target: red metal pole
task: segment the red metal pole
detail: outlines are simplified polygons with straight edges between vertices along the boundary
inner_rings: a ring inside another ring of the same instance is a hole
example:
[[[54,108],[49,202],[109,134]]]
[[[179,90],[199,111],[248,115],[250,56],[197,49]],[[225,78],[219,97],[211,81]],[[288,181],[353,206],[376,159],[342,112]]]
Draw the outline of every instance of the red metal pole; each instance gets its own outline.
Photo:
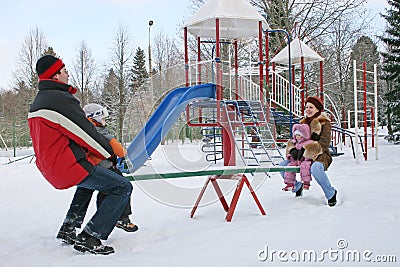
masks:
[[[222,126],[222,132],[223,150],[224,166],[236,166],[235,141],[232,131],[231,132],[230,127],[228,124],[228,120],[226,112],[222,112],[222,116],[221,120],[222,122],[220,126]]]
[[[212,184],[223,207],[226,212],[230,211],[229,210],[229,206],[225,199],[224,195],[220,187],[217,182],[217,179],[220,177],[218,176],[214,176],[211,180]]]
[[[295,76],[295,67],[296,66],[292,65],[292,71],[291,72],[292,76],[291,80],[292,78],[292,84],[295,85],[296,85]]]
[[[185,27],[184,30],[184,44],[185,62],[185,71],[186,87],[190,86],[189,85],[189,63],[188,46],[188,40],[187,31],[187,27]]]
[[[216,57],[215,61],[216,65],[216,87],[217,107],[217,121],[220,122],[221,118],[220,102],[222,99],[222,87],[220,77],[220,51],[220,45],[219,34],[220,36],[219,29],[219,20],[217,17],[216,22]]]
[[[253,198],[255,201],[262,215],[266,215],[266,213],[263,208],[254,191],[254,190],[250,184],[250,183],[245,175],[244,174],[242,175],[245,183],[248,187],[250,192],[253,197]]]
[[[304,107],[305,105],[304,100],[305,102],[304,93],[305,82],[304,71],[304,57],[301,57],[301,113],[304,117]]]
[[[197,209],[198,205],[199,206],[201,199],[205,192],[208,184],[211,180],[212,178],[209,177],[206,181],[199,195],[191,212],[191,216],[189,217],[193,218],[194,214]]]
[[[222,100],[223,96],[222,80],[221,65],[221,61],[220,42],[220,23],[219,19],[216,19],[216,72],[217,92],[217,100],[220,101]]]
[[[263,22],[259,21],[259,71],[260,87],[259,98],[262,104],[263,104],[264,100],[263,94],[264,96],[263,89],[263,82],[264,78],[263,65],[263,45],[262,47],[263,38],[262,23]]]
[[[269,34],[270,33],[266,32],[265,42],[266,50],[266,77],[267,85],[269,86],[270,83],[269,78]],[[267,95],[267,98],[269,98],[269,95]]]
[[[269,78],[270,80],[269,73],[269,34],[267,31],[265,34],[265,43],[266,49],[265,47],[266,52],[265,56],[266,70],[266,93],[265,98],[266,116],[267,116],[266,120],[269,124],[270,120],[270,83]]]
[[[226,221],[230,222],[232,220],[233,214],[237,205],[238,200],[244,184],[244,178],[240,179],[237,185],[236,189],[232,198],[230,206],[228,212],[226,216]]]
[[[220,53],[220,22],[218,18],[216,20],[216,60],[215,58],[216,66],[216,84],[217,90],[216,94],[217,98],[217,119],[222,127],[222,144],[223,150],[224,166],[236,166],[236,161],[234,143],[234,139],[232,133],[228,124],[228,120],[225,113],[221,113],[221,100],[223,99],[222,82],[221,62]]]
[[[201,40],[199,36],[197,39],[197,69],[198,73],[197,78],[197,84],[201,84],[201,68],[202,70],[201,61]]]
[[[320,61],[320,97],[323,103],[324,103],[324,95],[323,80],[323,61]]]
[[[363,67],[363,90],[364,112],[363,116],[364,122],[364,146],[365,150],[364,155],[366,161],[367,159],[367,101],[366,103],[367,97],[367,80],[366,66],[366,62],[364,61],[362,65]]]

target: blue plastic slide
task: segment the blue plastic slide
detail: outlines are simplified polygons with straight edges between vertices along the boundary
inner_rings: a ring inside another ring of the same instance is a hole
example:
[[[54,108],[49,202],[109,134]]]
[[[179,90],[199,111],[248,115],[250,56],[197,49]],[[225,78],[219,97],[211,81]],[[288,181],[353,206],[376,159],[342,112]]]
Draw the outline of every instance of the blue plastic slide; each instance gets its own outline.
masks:
[[[127,150],[129,159],[132,163],[133,167],[131,167],[130,172],[134,172],[142,166],[155,150],[165,136],[187,106],[191,101],[211,98],[215,99],[216,95],[216,84],[202,84],[196,86],[179,88],[175,89],[168,94],[154,112],[148,121],[129,146]]]

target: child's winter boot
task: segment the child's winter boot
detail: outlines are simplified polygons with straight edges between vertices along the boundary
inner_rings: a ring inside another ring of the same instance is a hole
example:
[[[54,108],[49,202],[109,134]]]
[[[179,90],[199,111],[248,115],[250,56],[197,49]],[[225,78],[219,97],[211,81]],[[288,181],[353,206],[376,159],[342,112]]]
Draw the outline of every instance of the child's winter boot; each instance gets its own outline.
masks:
[[[285,187],[281,189],[284,191],[292,191],[294,187],[294,184],[292,183],[287,183]]]
[[[310,186],[310,182],[303,182],[303,189],[305,190],[309,190]]]
[[[120,219],[117,222],[116,227],[119,228],[120,228],[127,232],[134,232],[138,230],[138,226],[131,222],[128,216],[124,218]]]

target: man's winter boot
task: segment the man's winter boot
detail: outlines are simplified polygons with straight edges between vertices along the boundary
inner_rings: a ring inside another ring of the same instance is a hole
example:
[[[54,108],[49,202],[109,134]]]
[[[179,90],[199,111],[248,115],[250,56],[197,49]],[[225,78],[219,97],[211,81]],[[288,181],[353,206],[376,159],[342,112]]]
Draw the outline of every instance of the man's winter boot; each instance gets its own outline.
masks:
[[[333,196],[333,197],[328,200],[328,205],[331,207],[335,206],[337,202],[336,195],[337,197],[337,192],[335,189],[335,192]]]
[[[70,224],[66,224],[64,223],[61,227],[56,237],[56,238],[61,240],[63,242],[71,245],[75,243],[76,237],[76,232],[75,227]]]
[[[114,249],[110,246],[106,246],[102,244],[100,239],[97,238],[90,235],[84,231],[82,231],[77,237],[74,245],[74,249],[79,251],[82,252],[88,252],[93,254],[106,255],[113,253],[114,253]]]

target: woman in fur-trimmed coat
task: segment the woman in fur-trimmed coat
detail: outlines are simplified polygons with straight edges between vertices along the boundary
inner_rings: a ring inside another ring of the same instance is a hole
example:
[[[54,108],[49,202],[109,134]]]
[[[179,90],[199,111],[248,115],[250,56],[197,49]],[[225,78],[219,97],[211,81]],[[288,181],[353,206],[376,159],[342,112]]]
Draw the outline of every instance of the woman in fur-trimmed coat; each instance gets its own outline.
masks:
[[[311,174],[321,187],[328,201],[328,205],[332,207],[336,205],[336,197],[337,193],[336,189],[332,186],[326,173],[326,171],[332,162],[332,158],[329,152],[329,147],[331,140],[331,124],[329,119],[326,114],[327,113],[322,112],[324,108],[322,101],[317,97],[313,96],[306,99],[305,112],[305,118],[301,119],[300,123],[310,125],[311,138],[315,142],[304,146],[304,157],[311,159],[313,162],[311,166]],[[296,182],[295,191],[297,197],[302,195],[303,186],[300,182]],[[286,159],[279,165],[285,166],[289,163]]]

